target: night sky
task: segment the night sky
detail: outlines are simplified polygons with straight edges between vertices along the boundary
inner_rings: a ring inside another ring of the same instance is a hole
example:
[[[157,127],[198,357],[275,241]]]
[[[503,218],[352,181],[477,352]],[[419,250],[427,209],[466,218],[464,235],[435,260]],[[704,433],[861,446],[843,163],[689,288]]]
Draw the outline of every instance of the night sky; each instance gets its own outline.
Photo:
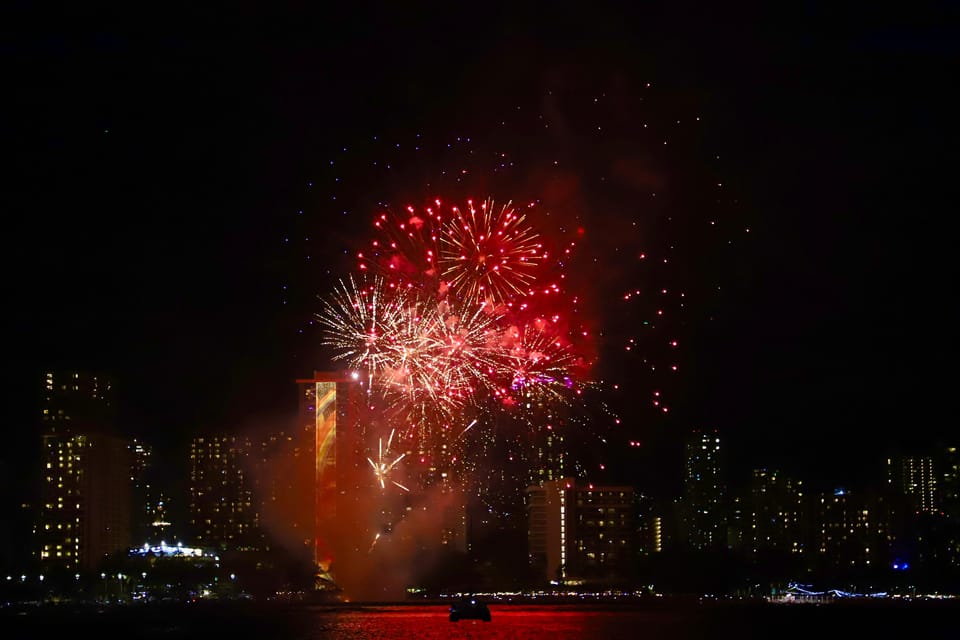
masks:
[[[481,146],[505,141],[523,166],[541,166],[540,147],[514,110],[541,114],[552,104],[572,123],[593,94],[614,103],[606,115],[646,102],[659,123],[701,116],[695,135],[687,128],[675,153],[646,151],[626,137],[630,158],[650,158],[653,179],[680,183],[682,215],[671,228],[693,257],[671,275],[698,292],[681,324],[684,369],[672,384],[675,412],[666,418],[648,409],[647,393],[620,408],[632,436],[644,442],[644,452],[624,462],[638,468],[637,482],[680,472],[676,445],[686,428],[721,427],[740,475],[752,465],[780,466],[824,488],[878,477],[880,455],[889,446],[923,446],[956,436],[951,373],[956,351],[951,187],[956,182],[958,11],[945,2],[843,13],[816,1],[794,11],[671,3],[667,9],[589,2],[589,9],[499,7],[341,10],[300,3],[260,10],[227,2],[217,10],[169,5],[124,14],[80,8],[35,14],[25,2],[5,11],[0,43],[3,77],[0,135],[7,160],[0,200],[4,214],[7,428],[14,438],[1,454],[8,471],[35,430],[31,392],[48,366],[100,370],[114,374],[125,430],[172,449],[200,430],[223,431],[287,418],[297,408],[294,380],[328,364],[302,329],[314,310],[308,302],[352,266],[343,249],[363,242],[375,210],[342,212],[330,203],[330,158],[343,158],[347,192],[359,203],[382,141],[438,140],[473,130]],[[586,187],[576,192],[576,205],[605,210],[576,220],[586,228],[587,249],[602,249],[617,223],[620,202],[593,202]],[[685,226],[707,218],[713,180],[721,180],[728,231],[710,242]],[[590,146],[569,144],[564,167],[583,182],[595,159]],[[600,293],[630,289],[609,266],[580,276]],[[644,386],[641,378],[600,349],[602,370]],[[322,238],[314,251],[282,240],[312,231]],[[486,126],[511,118],[489,139]],[[416,165],[435,168],[445,160],[429,157]],[[369,184],[370,197],[392,185]],[[636,125],[628,111],[618,123]]]

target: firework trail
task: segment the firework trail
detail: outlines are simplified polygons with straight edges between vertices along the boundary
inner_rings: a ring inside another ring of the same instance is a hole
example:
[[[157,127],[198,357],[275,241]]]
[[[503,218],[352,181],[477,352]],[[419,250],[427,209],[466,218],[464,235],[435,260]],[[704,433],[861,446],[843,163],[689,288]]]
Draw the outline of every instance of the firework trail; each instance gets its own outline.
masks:
[[[388,481],[405,491],[410,491],[407,487],[400,483],[389,478],[390,473],[394,468],[406,455],[406,453],[400,455],[392,460],[388,460],[395,431],[391,430],[385,448],[382,437],[379,440],[378,456],[376,461],[368,457],[367,460],[372,467],[376,478],[380,486],[381,490],[385,489]]]

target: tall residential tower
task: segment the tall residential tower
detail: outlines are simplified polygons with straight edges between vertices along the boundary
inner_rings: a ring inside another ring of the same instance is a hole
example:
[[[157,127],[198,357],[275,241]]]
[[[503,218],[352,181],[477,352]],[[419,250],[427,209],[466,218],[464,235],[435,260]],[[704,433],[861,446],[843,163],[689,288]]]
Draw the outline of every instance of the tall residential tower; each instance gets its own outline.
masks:
[[[712,550],[721,548],[726,545],[725,486],[723,475],[723,452],[721,448],[721,440],[718,430],[696,430],[691,431],[685,443],[683,498],[681,507],[683,536],[688,547],[697,550]]]
[[[102,375],[78,371],[44,373],[41,413],[42,435],[42,468],[39,506],[34,527],[41,569],[45,572],[72,572],[95,569],[105,556],[129,547],[131,543],[132,498],[131,483],[132,458],[128,443],[115,435],[112,381]]]

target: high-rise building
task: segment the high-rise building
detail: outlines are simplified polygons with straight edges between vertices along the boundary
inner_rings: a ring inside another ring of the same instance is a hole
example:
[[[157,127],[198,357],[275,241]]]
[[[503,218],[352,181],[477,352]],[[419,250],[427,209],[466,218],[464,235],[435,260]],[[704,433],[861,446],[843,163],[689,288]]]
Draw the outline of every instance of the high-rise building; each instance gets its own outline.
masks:
[[[111,433],[115,427],[114,384],[111,378],[101,374],[83,371],[48,371],[44,373],[41,400],[41,422],[44,434],[61,433]]]
[[[750,525],[748,538],[752,553],[756,554],[768,551],[783,553],[800,554],[804,552],[804,495],[802,481],[792,479],[775,470],[767,469],[754,469],[751,478]]]
[[[194,539],[199,546],[224,550],[240,550],[258,547],[260,534],[259,519],[259,510],[254,498],[252,482],[248,476],[249,462],[252,446],[250,439],[244,436],[224,435],[194,437],[190,445],[190,486],[189,524]]]
[[[662,552],[664,547],[663,532],[663,516],[659,511],[656,503],[652,497],[639,492],[634,492],[634,510],[636,527],[635,550],[638,556],[643,557]]]
[[[334,588],[346,575],[337,576],[333,570],[335,561],[341,575],[349,572],[349,558],[367,550],[369,544],[368,523],[361,521],[369,504],[361,487],[370,484],[364,434],[360,421],[363,400],[360,377],[352,372],[315,372],[312,378],[298,379],[299,391],[298,423],[292,441],[295,462],[288,468],[284,482],[289,482],[297,493],[296,502],[285,509],[293,519],[292,526],[301,532],[301,537],[312,555],[312,562],[317,571],[317,589]]]
[[[723,475],[724,459],[719,431],[695,429],[686,439],[684,464],[683,495],[681,513],[683,536],[688,547],[697,550],[713,550],[723,548],[726,543],[725,486]]]
[[[131,477],[133,482],[134,502],[134,514],[133,529],[135,540],[138,544],[158,544],[169,539],[171,526],[170,497],[157,476],[158,470],[153,463],[154,448],[139,440],[133,440],[129,446],[133,461]]]
[[[956,569],[960,569],[960,447],[952,446],[946,446],[941,449],[942,466],[941,490],[942,506],[946,522],[946,542],[948,561],[950,565]]]
[[[941,451],[942,463],[941,493],[944,509],[949,516],[960,519],[960,447],[952,446],[944,446]]]
[[[528,538],[529,560],[547,581],[563,584],[594,583],[605,584],[620,582],[628,578],[632,572],[635,548],[635,509],[633,488],[624,486],[578,486],[572,477],[527,487]]]
[[[131,462],[127,442],[115,435],[112,382],[105,376],[82,371],[45,372],[42,383],[41,423],[42,433],[40,498],[34,526],[40,564],[44,572],[92,570],[108,555],[131,546]]]
[[[49,434],[43,436],[44,474],[42,480],[40,512],[36,528],[41,566],[45,572],[94,570],[107,555],[129,548],[132,539],[131,520],[130,461],[126,442],[113,436],[102,434]]]
[[[749,505],[750,501],[739,495],[729,495],[727,499],[727,533],[726,540],[727,548],[733,551],[742,552],[751,547],[752,535],[752,515]]]
[[[890,534],[895,565],[930,569],[951,564],[951,527],[943,507],[943,489],[941,485],[946,479],[940,468],[945,458],[927,454],[895,454],[887,457],[887,495],[896,506]]]
[[[935,462],[933,456],[898,456],[887,457],[888,483],[895,494],[905,496],[908,500],[909,504],[916,512],[929,513],[939,512],[940,508],[939,482],[941,479],[935,468]]]
[[[845,568],[856,568],[875,567],[887,561],[890,551],[889,546],[890,514],[887,505],[881,496],[867,493],[856,494],[844,489],[837,489],[831,494],[821,494],[816,504],[816,520],[817,526],[816,541],[819,564],[824,567]]]

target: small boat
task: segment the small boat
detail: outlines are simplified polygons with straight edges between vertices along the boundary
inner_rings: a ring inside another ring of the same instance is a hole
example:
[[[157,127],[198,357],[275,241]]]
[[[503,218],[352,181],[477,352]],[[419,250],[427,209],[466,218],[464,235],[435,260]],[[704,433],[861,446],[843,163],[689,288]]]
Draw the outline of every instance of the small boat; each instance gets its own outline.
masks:
[[[491,621],[491,612],[486,604],[472,597],[466,598],[451,604],[450,609],[449,618],[451,622],[457,622],[462,619],[475,619],[487,622]]]

